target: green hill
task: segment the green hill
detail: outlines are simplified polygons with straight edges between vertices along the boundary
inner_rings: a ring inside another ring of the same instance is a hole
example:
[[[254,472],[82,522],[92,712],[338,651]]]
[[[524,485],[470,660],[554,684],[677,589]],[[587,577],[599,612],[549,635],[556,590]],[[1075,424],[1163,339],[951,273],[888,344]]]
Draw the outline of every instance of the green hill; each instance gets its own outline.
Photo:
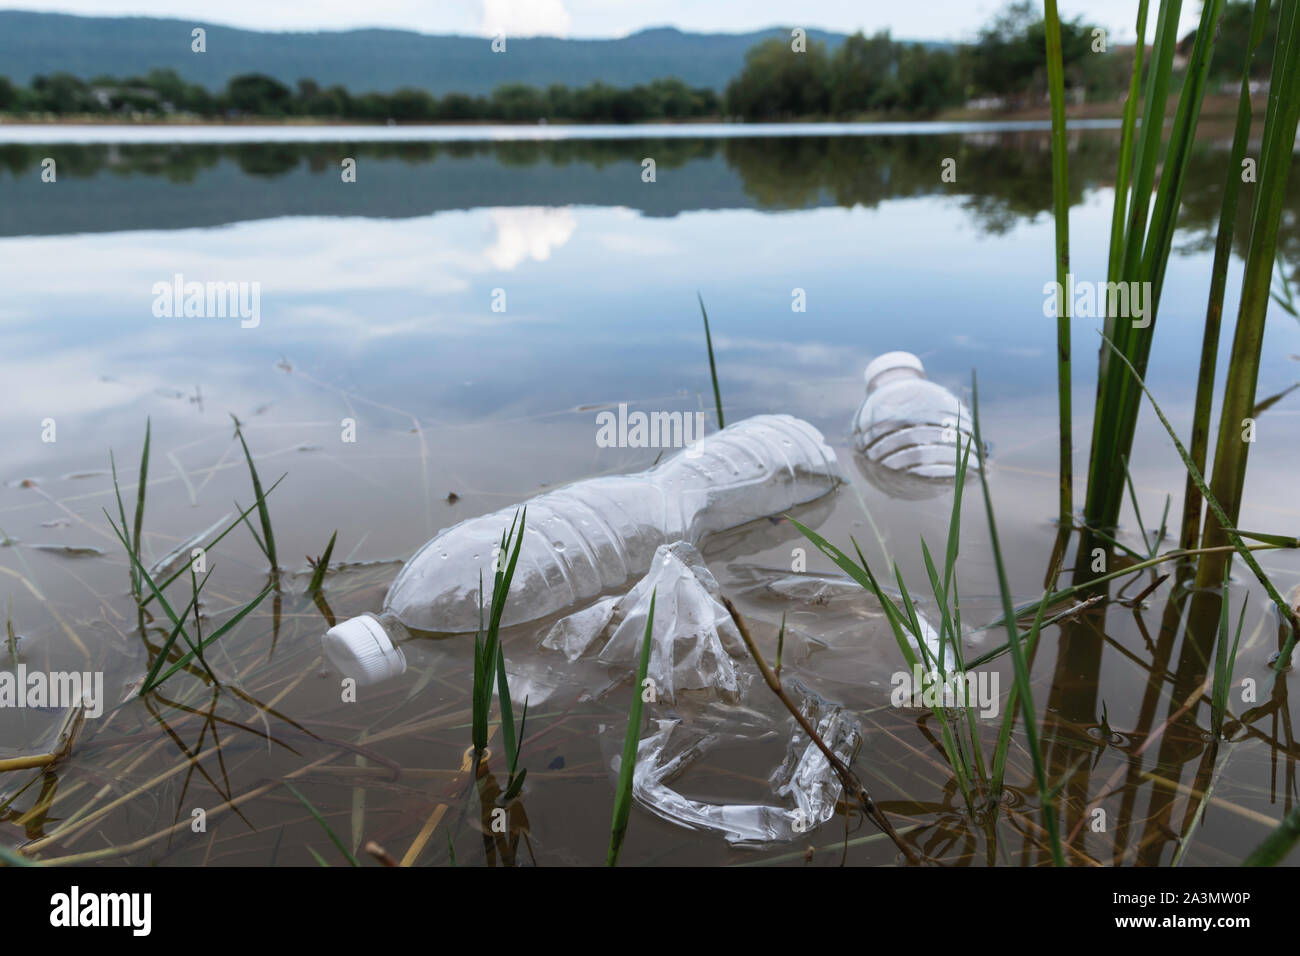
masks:
[[[648,29],[621,39],[511,38],[504,54],[493,54],[487,38],[427,35],[400,30],[372,29],[337,32],[257,32],[194,21],[135,17],[92,17],[0,10],[0,74],[26,86],[35,75],[68,72],[86,80],[102,75],[121,77],[146,73],[153,68],[173,68],[182,78],[216,91],[235,75],[260,71],[290,85],[305,77],[359,91],[389,92],[402,87],[424,88],[436,94],[452,91],[483,94],[504,83],[585,85],[598,80],[619,88],[667,76],[678,77],[693,87],[720,89],[740,70],[746,50],[766,37],[789,34],[778,28],[743,34],[690,34],[671,28]],[[206,30],[207,53],[191,53],[191,30],[198,25]],[[813,30],[808,35],[834,49],[844,36]]]

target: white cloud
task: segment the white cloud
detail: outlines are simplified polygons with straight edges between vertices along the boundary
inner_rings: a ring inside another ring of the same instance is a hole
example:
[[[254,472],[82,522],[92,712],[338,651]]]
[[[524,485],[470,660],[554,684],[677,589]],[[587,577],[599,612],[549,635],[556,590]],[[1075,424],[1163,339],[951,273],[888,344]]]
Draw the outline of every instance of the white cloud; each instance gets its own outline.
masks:
[[[498,269],[511,270],[528,258],[538,262],[546,261],[554,250],[568,242],[576,230],[577,222],[571,210],[567,208],[519,207],[493,209],[489,213],[496,230],[496,241],[485,253],[489,262]]]
[[[663,0],[475,0],[370,0],[361,5],[350,0],[315,0],[311,3],[268,3],[263,0],[69,0],[9,0],[5,8],[106,16],[143,15],[228,24],[256,30],[337,30],[380,26],[438,34],[467,34],[504,29],[508,37],[544,34],[586,37],[623,36],[645,28],[671,25],[687,31],[739,33],[780,25],[799,25],[845,32],[891,29],[896,38],[967,41],[1003,5],[1005,0],[927,0],[923,3],[848,3],[843,0],[807,0],[796,6],[785,0]],[[1130,0],[1062,0],[1062,19],[1080,15],[1111,30],[1114,43],[1133,38],[1135,4]],[[1183,3],[1179,36],[1197,25],[1200,4]],[[1147,27],[1154,29],[1154,14]]]
[[[507,37],[544,35],[551,36],[567,36],[572,19],[561,0],[483,0],[482,30],[491,37],[503,32]]]

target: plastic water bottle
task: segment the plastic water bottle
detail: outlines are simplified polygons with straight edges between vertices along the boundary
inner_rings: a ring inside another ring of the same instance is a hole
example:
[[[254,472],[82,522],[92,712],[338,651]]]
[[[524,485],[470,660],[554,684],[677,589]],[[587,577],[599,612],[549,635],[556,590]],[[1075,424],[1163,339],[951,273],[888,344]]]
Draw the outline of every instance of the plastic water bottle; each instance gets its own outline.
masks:
[[[787,415],[763,415],[744,420],[698,441],[649,470],[638,474],[587,479],[529,500],[522,547],[502,619],[505,626],[539,619],[623,585],[646,573],[658,547],[681,539],[696,545],[705,537],[822,497],[843,480],[835,454],[816,427]],[[516,506],[462,522],[437,534],[408,561],[389,589],[383,612],[343,621],[327,633],[323,646],[336,666],[363,682],[382,680],[405,667],[396,644],[405,629],[434,633],[460,633],[476,631],[480,621],[480,579],[484,587],[483,605],[490,605],[494,561],[506,562],[508,555],[498,554],[501,537],[515,519]]]
[[[864,373],[866,396],[853,421],[853,443],[868,478],[894,496],[913,498],[930,496],[942,490],[942,480],[955,478],[959,451],[964,455],[967,442],[972,440],[973,417],[965,405],[945,387],[927,379],[921,359],[909,352],[897,351],[883,354],[868,363]],[[978,456],[973,448],[967,467],[979,470]]]

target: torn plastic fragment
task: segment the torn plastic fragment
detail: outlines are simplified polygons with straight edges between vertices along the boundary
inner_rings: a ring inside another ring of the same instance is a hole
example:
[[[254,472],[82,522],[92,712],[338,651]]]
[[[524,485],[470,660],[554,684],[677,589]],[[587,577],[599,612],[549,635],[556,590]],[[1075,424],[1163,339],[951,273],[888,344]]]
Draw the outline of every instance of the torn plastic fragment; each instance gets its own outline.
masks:
[[[656,600],[648,674],[658,699],[670,702],[682,691],[710,691],[725,700],[738,700],[742,687],[735,660],[746,654],[736,626],[720,600],[720,588],[695,547],[686,541],[659,546],[645,576],[622,599],[608,599],[558,621],[542,643],[546,647],[560,651],[573,662],[604,641],[595,655],[601,662],[630,669],[637,663],[652,597]]]
[[[772,776],[771,783],[778,796],[791,797],[796,803],[796,819],[813,827],[831,820],[842,789],[842,784],[822,751],[795,722],[785,762]],[[859,723],[841,707],[831,703],[813,693],[797,681],[788,681],[788,693],[800,696],[799,709],[831,751],[847,766],[851,763],[862,742]]]
[[[822,643],[828,643],[837,630],[845,630],[854,642],[865,639],[862,633],[864,623],[874,620],[884,624],[887,619],[874,594],[853,579],[843,575],[795,574],[750,567],[741,570],[755,583],[744,592],[763,598],[806,607],[817,607],[818,632]],[[928,651],[928,657],[920,653],[920,643],[906,626],[905,634],[912,648],[927,666],[938,659],[940,647],[940,635],[918,608],[916,614],[922,638]],[[944,668],[949,671],[956,670],[957,664],[950,640],[944,648]],[[894,647],[892,630],[885,624],[886,641]],[[890,595],[897,608],[901,602],[901,596]]]
[[[714,804],[687,798],[668,784],[687,769],[696,759],[719,743],[723,735],[700,726],[684,725],[680,719],[658,719],[656,732],[640,740],[633,784],[633,796],[642,806],[664,819],[687,828],[719,831],[732,845],[757,846],[773,842],[787,842],[831,819],[843,786],[822,751],[795,725],[785,758],[770,780],[775,797],[785,798],[788,805],[762,804]],[[848,713],[793,681],[788,684],[802,711],[843,764],[850,765],[862,741],[859,725]]]

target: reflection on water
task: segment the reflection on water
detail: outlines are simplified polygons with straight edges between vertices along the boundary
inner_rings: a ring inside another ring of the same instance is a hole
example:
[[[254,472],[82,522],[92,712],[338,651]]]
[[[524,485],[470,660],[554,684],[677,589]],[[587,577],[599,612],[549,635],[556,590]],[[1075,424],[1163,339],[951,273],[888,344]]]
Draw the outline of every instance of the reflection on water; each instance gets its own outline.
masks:
[[[146,417],[152,434],[142,550],[155,560],[253,501],[230,413],[240,418],[265,484],[286,476],[269,501],[285,574],[281,590],[214,648],[208,662],[224,686],[193,665],[146,702],[134,700],[80,730],[71,756],[50,768],[0,774],[0,838],[9,846],[37,839],[41,856],[175,864],[304,863],[333,849],[315,821],[276,780],[290,778],[341,834],[425,862],[446,862],[449,831],[461,862],[590,863],[604,859],[612,784],[602,740],[621,739],[630,689],[596,700],[556,699],[528,714],[527,786],[506,834],[493,833],[489,792],[464,805],[470,647],[462,641],[421,642],[401,680],[349,705],[319,659],[319,635],[330,621],[377,608],[398,565],[437,529],[580,477],[645,469],[656,450],[597,447],[594,407],[711,412],[713,399],[695,292],[707,302],[728,420],[779,410],[813,421],[848,462],[848,430],[869,358],[895,348],[920,354],[931,377],[969,399],[969,370],[978,368],[985,435],[995,449],[988,476],[1018,600],[1036,597],[1051,552],[1055,506],[1055,323],[1043,316],[1043,285],[1053,277],[1049,142],[1039,131],[912,135],[455,142],[18,145],[0,146],[0,320],[7,401],[0,406],[0,592],[28,667],[101,669],[116,705],[172,630],[155,608],[142,634],[127,589],[130,569],[103,511],[116,515],[109,449],[131,513]],[[1296,781],[1287,676],[1270,692],[1267,662],[1279,633],[1252,580],[1233,588],[1231,614],[1247,609],[1236,681],[1256,679],[1258,701],[1231,703],[1230,742],[1208,747],[1204,668],[1168,580],[1133,607],[1122,604],[1152,583],[1147,576],[1044,636],[1034,671],[1052,765],[1064,788],[1075,863],[1234,863],[1289,809]],[[1041,862],[1035,791],[1022,743],[1013,748],[1008,807],[995,836],[969,818],[935,744],[932,717],[887,706],[895,646],[852,647],[855,611],[741,600],[766,652],[788,611],[802,677],[860,714],[866,743],[855,767],[899,827],[921,822],[917,847],[949,864]],[[1153,351],[1150,382],[1177,425],[1188,420],[1225,152],[1205,146],[1194,155]],[[857,475],[810,520],[841,547],[853,536],[873,563],[897,560],[908,582],[926,581],[918,540],[942,548],[950,498],[898,502]],[[1116,144],[1111,131],[1081,131],[1071,151],[1073,272],[1103,277]],[[1292,393],[1261,414],[1242,525],[1270,530],[1293,525],[1294,423],[1300,397]],[[838,826],[754,856],[636,813],[622,859],[629,862],[801,861],[810,842],[838,861]],[[253,330],[230,318],[154,318],[152,287],[179,274],[187,280],[260,282],[262,322]],[[207,632],[266,587],[266,560],[241,528],[212,549],[201,607]],[[724,593],[743,594],[759,569],[789,571],[798,538],[772,526],[744,529],[703,549]],[[679,787],[697,798],[755,793],[782,750],[757,741],[700,761]],[[962,617],[972,625],[997,615],[996,586],[983,519],[972,497],[962,532]],[[1134,452],[1135,489],[1149,530],[1183,475],[1157,424],[1144,418]],[[1279,312],[1267,330],[1259,394],[1276,394],[1296,382],[1300,327]],[[0,760],[56,739],[61,713],[0,711]],[[1096,331],[1075,322],[1075,408],[1091,404]],[[895,851],[855,818],[850,860],[889,863]],[[311,566],[336,528],[339,536],[322,596],[303,597]],[[1264,564],[1287,589],[1296,584],[1296,561],[1276,552]],[[1300,256],[1297,217],[1283,216],[1284,261]],[[541,638],[524,627],[507,636],[507,650]],[[357,182],[342,182],[340,158],[357,158]],[[57,158],[57,182],[41,182],[43,157]],[[957,160],[956,183],[940,180],[942,159]],[[987,651],[995,639],[974,633],[967,653]],[[203,834],[189,825],[196,807],[211,817]],[[1132,517],[1123,541],[1145,551]],[[655,158],[655,182],[642,181],[643,158]],[[833,570],[813,552],[809,572]]]

